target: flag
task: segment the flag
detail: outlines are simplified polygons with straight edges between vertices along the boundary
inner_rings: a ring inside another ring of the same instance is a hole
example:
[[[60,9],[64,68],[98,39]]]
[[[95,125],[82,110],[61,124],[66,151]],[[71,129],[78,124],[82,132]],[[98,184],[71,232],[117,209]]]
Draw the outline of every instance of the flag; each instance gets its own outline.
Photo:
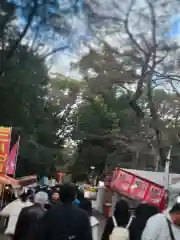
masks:
[[[15,174],[16,164],[17,157],[19,146],[19,139],[14,145],[10,153],[9,152],[6,168],[6,173],[10,175],[14,175]]]
[[[9,151],[10,147],[11,135],[11,128],[1,127],[0,128],[0,173],[5,173],[6,171],[6,167]]]

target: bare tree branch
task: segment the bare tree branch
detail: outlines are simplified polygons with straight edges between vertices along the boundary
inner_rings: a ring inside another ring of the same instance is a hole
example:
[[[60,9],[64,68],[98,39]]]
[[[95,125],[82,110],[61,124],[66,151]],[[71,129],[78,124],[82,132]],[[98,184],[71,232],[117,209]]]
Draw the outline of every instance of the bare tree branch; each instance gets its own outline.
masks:
[[[6,63],[12,58],[14,53],[21,42],[22,40],[25,36],[31,25],[36,13],[38,6],[38,0],[34,0],[34,5],[31,10],[27,20],[27,23],[24,28],[19,37],[14,43],[9,50],[8,49],[4,56],[4,61],[0,68],[0,76],[2,76],[4,72],[4,68]]]

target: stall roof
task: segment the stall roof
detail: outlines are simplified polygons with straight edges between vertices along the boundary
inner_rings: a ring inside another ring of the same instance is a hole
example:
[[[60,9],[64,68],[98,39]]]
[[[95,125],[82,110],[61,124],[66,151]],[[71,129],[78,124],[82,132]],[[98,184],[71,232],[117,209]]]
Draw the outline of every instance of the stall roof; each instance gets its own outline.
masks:
[[[0,184],[6,184],[15,185],[19,185],[19,182],[15,179],[8,176],[4,174],[0,174]]]
[[[163,172],[157,172],[141,170],[129,169],[122,168],[122,170],[124,170],[128,172],[132,173],[138,176],[146,179],[150,181],[160,185],[162,186],[164,185],[165,177],[165,173]],[[176,183],[180,178],[180,174],[177,174],[171,173],[170,176],[171,181],[169,182]]]
[[[176,192],[176,190],[180,192],[180,181],[176,183],[171,185],[171,190],[175,190]]]
[[[18,184],[24,186],[31,185],[37,182],[37,176],[33,175],[29,175],[31,176],[27,176],[19,178],[16,180],[20,183]]]

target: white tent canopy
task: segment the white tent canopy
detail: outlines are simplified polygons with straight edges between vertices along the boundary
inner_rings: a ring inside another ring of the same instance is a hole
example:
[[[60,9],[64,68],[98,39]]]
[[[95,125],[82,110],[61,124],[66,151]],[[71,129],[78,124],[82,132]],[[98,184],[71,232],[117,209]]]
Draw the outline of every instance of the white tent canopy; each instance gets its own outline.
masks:
[[[166,177],[165,172],[157,172],[140,170],[128,169],[122,169],[126,171],[134,174],[145,179],[150,180],[150,181],[162,186],[164,186],[164,185],[166,181]],[[174,203],[177,196],[179,195],[180,191],[180,174],[169,173],[169,185],[170,183],[169,190],[169,196],[168,207],[172,207]]]
[[[166,180],[165,177],[165,173],[163,172],[158,172],[148,171],[140,170],[128,169],[122,168],[122,170],[124,170],[128,172],[132,173],[138,176],[146,179],[150,181],[160,185],[163,186],[164,186],[165,180]],[[178,174],[170,173],[169,176],[170,183],[174,184],[173,185],[179,181],[180,181],[180,174]],[[180,185],[180,182],[179,183]]]
[[[172,192],[179,191],[180,194],[180,181],[176,183],[171,185],[171,190],[174,191]]]

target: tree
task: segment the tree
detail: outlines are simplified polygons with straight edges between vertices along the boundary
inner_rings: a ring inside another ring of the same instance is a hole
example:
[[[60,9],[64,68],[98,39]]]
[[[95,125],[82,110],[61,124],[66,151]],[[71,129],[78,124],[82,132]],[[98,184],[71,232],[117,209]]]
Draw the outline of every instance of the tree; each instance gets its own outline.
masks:
[[[11,126],[19,131],[21,136],[20,147],[20,151],[17,169],[17,175],[22,175],[35,173],[39,175],[49,174],[50,175],[54,174],[56,170],[56,165],[64,163],[61,153],[61,149],[63,149],[64,140],[63,136],[59,134],[59,130],[64,123],[59,115],[62,109],[60,107],[57,102],[53,101],[49,93],[50,89],[50,80],[48,74],[48,70],[45,64],[39,56],[35,55],[33,51],[29,50],[28,46],[20,45],[18,49],[10,60],[5,73],[1,78],[0,91],[0,109],[1,113],[0,122],[2,126]]]
[[[77,142],[77,158],[74,167],[77,171],[88,171],[92,165],[96,166],[96,170],[98,173],[102,173],[107,165],[115,165],[120,163],[125,166],[125,160],[131,151],[132,154],[137,150],[137,144],[138,138],[144,148],[143,140],[138,137],[137,123],[134,121],[135,115],[128,103],[127,95],[122,92],[118,98],[112,90],[110,95],[106,96],[106,102],[102,95],[97,95],[94,99],[86,97],[85,99],[73,115],[72,128],[73,128],[72,135],[72,139]],[[130,162],[132,162],[132,155],[130,158]],[[117,148],[119,152],[116,152]]]
[[[154,137],[151,143],[158,157],[159,167],[165,164],[166,154],[164,147],[163,132],[165,128],[164,122],[161,121],[155,104],[153,91],[157,86],[168,83],[172,84],[172,82],[176,85],[179,80],[179,76],[177,73],[177,63],[170,60],[173,58],[178,59],[177,51],[179,48],[178,43],[167,36],[169,27],[170,17],[167,12],[174,12],[179,3],[174,0],[170,6],[167,2],[155,1],[157,2],[147,0],[140,4],[139,1],[130,0],[125,6],[122,1],[112,1],[109,6],[107,1],[103,4],[104,8],[100,11],[101,4],[88,2],[87,7],[90,13],[93,13],[94,21],[91,26],[98,25],[98,29],[107,30],[106,33],[118,43],[116,45],[111,41],[105,43],[99,38],[99,42],[104,44],[105,48],[101,50],[91,50],[80,62],[80,69],[87,74],[89,69],[93,70],[95,74],[88,79],[90,85],[94,83],[96,89],[99,89],[94,80],[99,80],[98,86],[103,86],[103,93],[116,85],[122,88],[130,89],[129,85],[133,83],[136,89],[133,93],[129,95],[129,102],[133,110],[135,111],[141,126],[144,119],[147,118],[148,129],[152,129]],[[140,104],[143,92],[146,94],[146,101],[148,105],[144,108],[144,105]],[[94,54],[96,60],[91,61]],[[156,141],[153,140],[155,136]]]

